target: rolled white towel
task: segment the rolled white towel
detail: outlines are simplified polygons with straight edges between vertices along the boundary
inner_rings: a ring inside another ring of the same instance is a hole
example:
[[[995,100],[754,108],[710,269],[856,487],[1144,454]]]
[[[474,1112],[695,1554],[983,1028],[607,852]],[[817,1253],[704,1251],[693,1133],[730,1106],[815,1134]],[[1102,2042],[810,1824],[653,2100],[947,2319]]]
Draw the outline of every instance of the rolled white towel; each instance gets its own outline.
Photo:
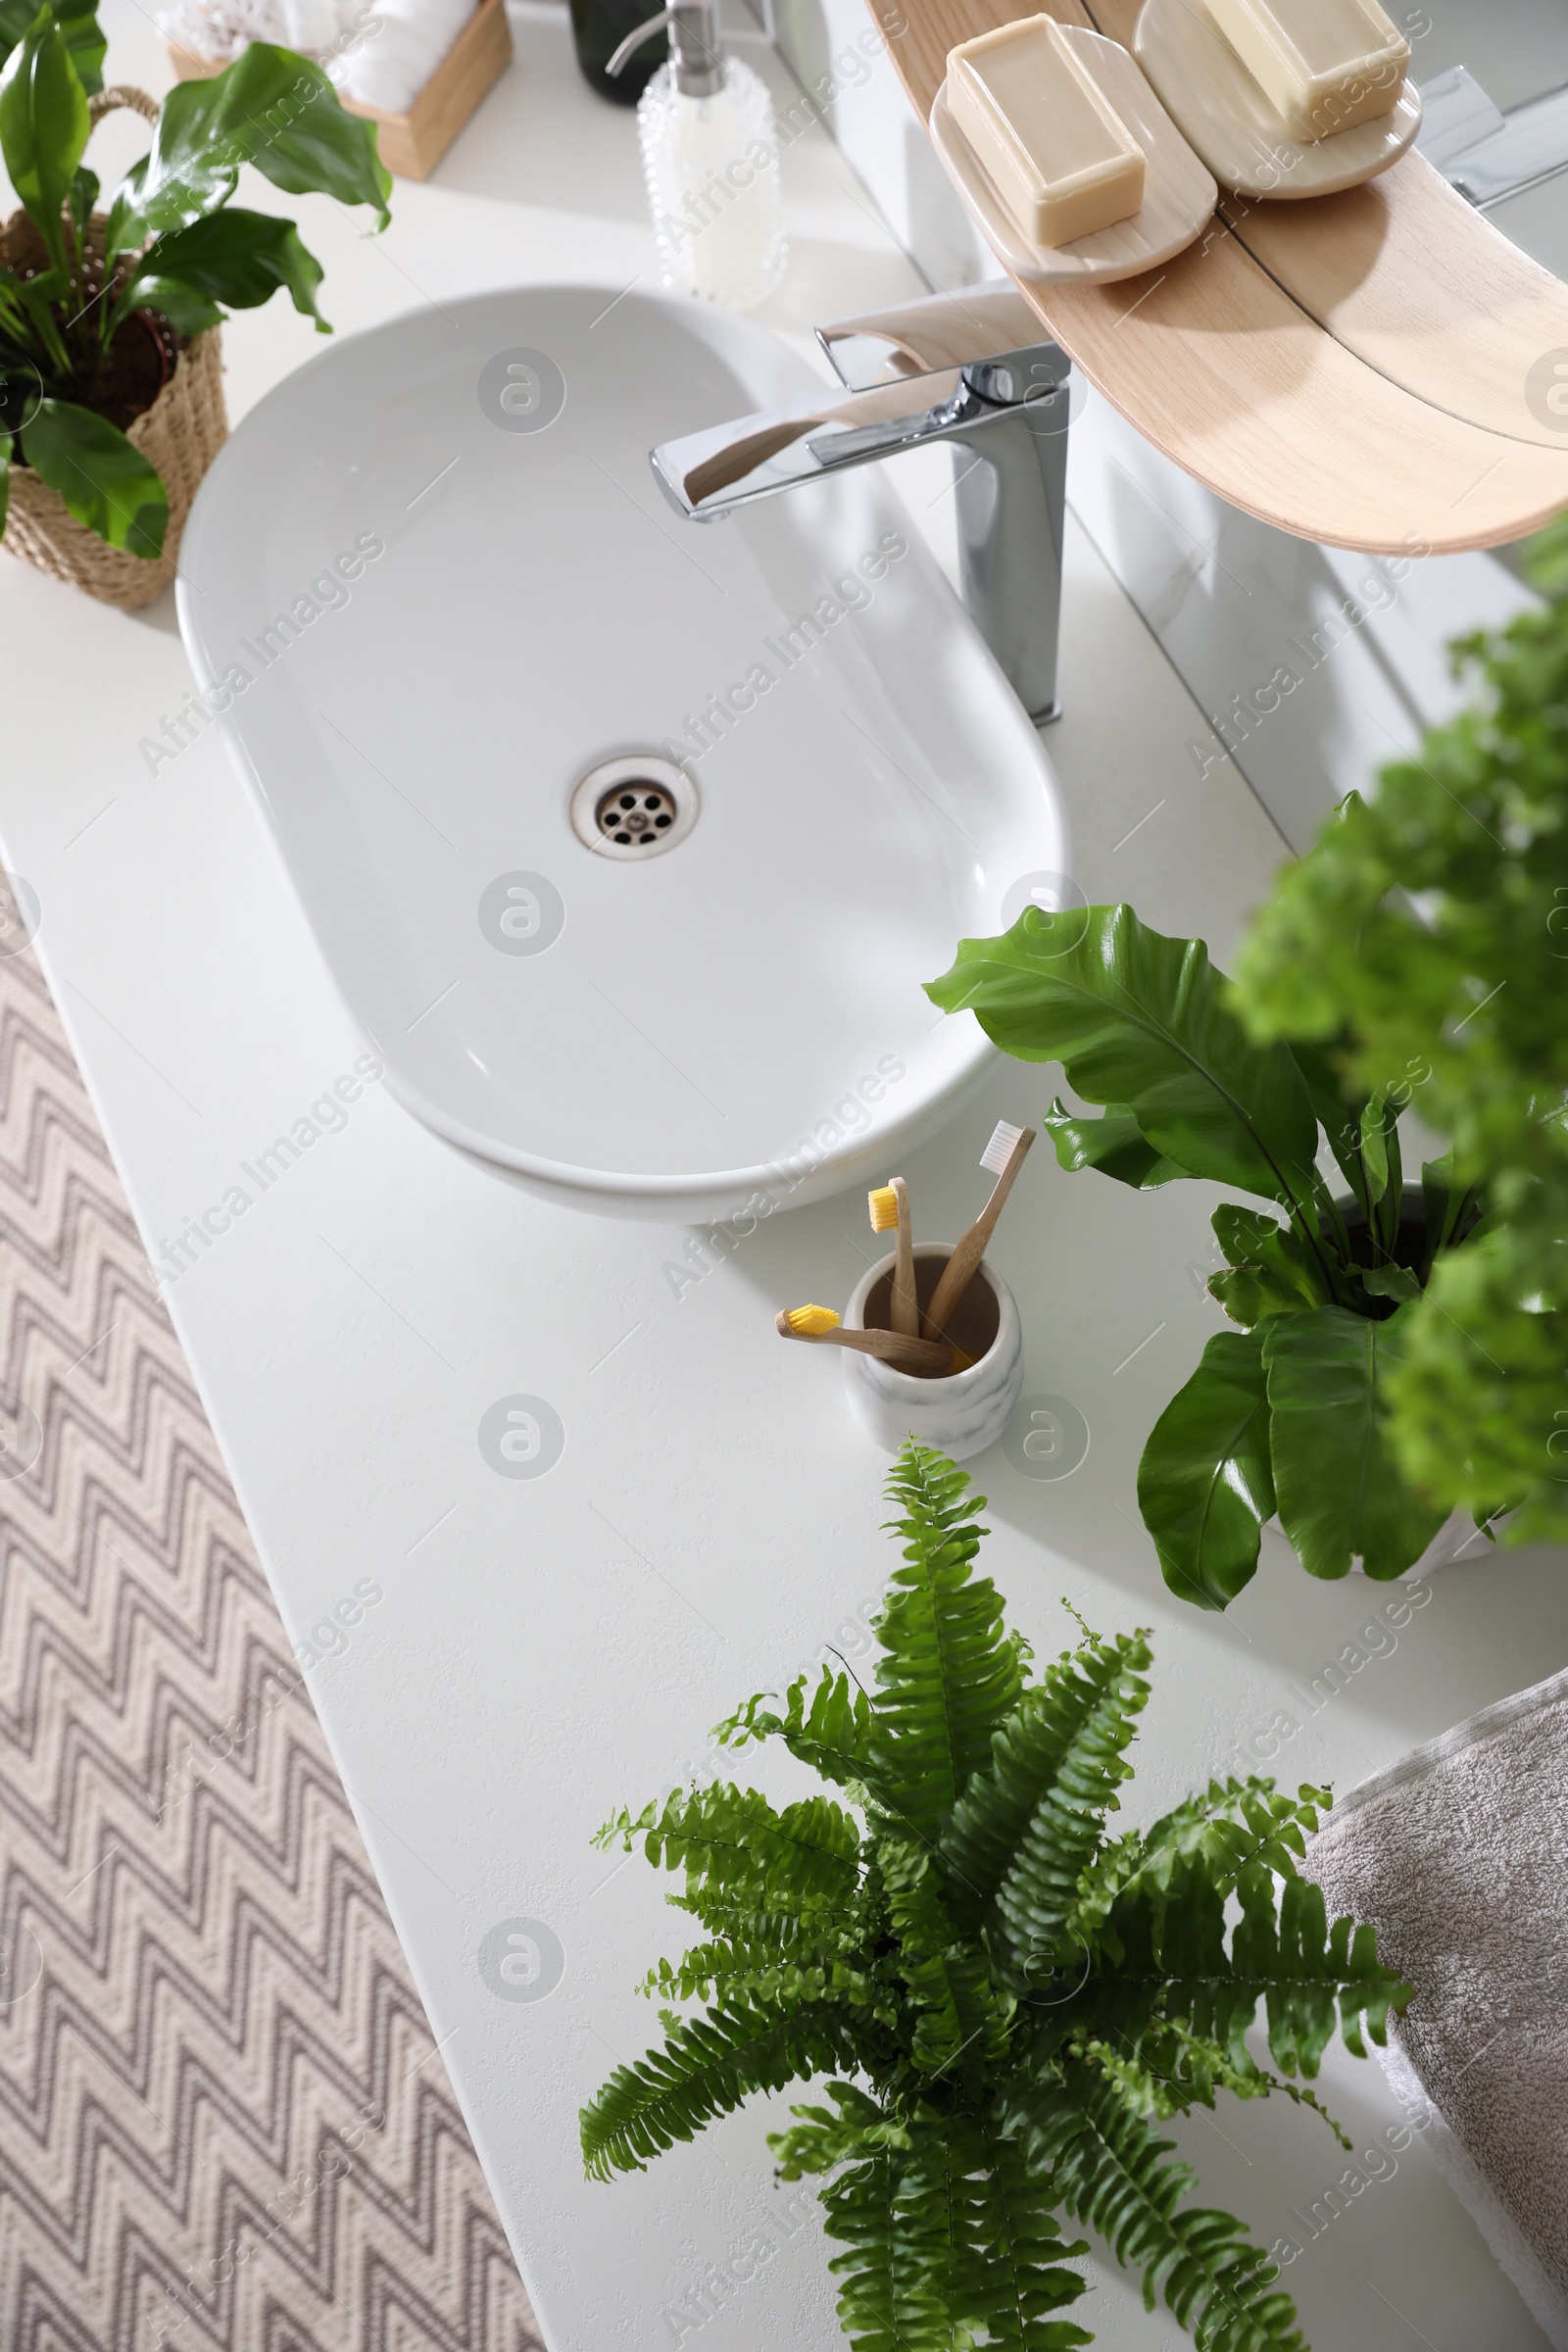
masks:
[[[290,40],[280,0],[176,0],[157,18],[159,26],[167,39],[200,57],[227,64],[252,40],[282,44]]]
[[[339,12],[334,0],[279,0],[284,29],[285,45],[307,56],[318,57],[331,49],[339,37]]]
[[[472,14],[476,0],[373,0],[374,18],[350,52],[333,61],[327,69],[344,95],[391,115],[405,113],[436,70]],[[305,6],[329,5],[331,0],[295,0]]]

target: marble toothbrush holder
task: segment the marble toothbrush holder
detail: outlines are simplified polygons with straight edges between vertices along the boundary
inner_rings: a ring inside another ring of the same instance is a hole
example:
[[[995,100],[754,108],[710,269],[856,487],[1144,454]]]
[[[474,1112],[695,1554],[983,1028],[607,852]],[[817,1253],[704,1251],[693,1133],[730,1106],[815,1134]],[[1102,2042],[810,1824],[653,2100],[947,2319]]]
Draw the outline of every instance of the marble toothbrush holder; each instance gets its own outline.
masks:
[[[848,1350],[843,1352],[843,1372],[853,1412],[874,1444],[891,1455],[910,1435],[958,1461],[977,1455],[1000,1438],[1019,1398],[1023,1370],[1021,1328],[1016,1302],[1006,1284],[988,1262],[983,1259],[948,1324],[953,1343],[978,1359],[964,1371],[942,1378],[926,1378],[900,1372],[870,1356]],[[846,1329],[889,1329],[894,1255],[890,1253],[867,1271],[853,1294],[843,1318]],[[951,1253],[951,1245],[922,1245],[914,1250],[916,1283],[922,1309],[929,1300]]]

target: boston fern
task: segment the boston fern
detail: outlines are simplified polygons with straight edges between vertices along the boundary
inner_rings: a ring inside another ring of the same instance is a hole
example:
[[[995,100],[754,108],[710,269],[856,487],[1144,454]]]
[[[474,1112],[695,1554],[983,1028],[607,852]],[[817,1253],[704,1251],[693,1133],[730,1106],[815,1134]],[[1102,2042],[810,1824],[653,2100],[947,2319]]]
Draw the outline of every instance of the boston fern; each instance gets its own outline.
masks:
[[[708,1939],[652,1972],[644,1990],[706,2005],[697,2017],[664,2012],[664,2046],[615,2073],[581,2118],[585,2165],[594,2179],[637,2168],[759,2092],[825,2074],[830,2104],[795,2106],[796,2127],[769,2138],[785,2180],[818,2176],[845,2333],[866,2352],[968,2352],[979,2343],[1052,2352],[1093,2340],[1060,2313],[1085,2290],[1056,2215],[1098,2230],[1210,2352],[1305,2352],[1294,2312],[1266,2257],[1230,2216],[1184,2203],[1193,2179],[1156,2127],[1225,2088],[1246,2099],[1276,2089],[1315,2106],[1312,2092],[1258,2066],[1245,2039],[1262,2000],[1271,2053],[1285,2076],[1312,2077],[1337,2023],[1356,2055],[1405,1996],[1366,1926],[1326,1922],[1322,1893],[1296,1869],[1327,1793],[1276,1794],[1270,1781],[1213,1783],[1144,1832],[1107,1835],[1148,1685],[1146,1636],[1087,1637],[1035,1679],[1028,1643],[1005,1628],[996,1589],[972,1570],[982,1535],[964,1473],[910,1439],[888,1482],[905,1551],[876,1630],[881,1651],[873,1693],[825,1668],[814,1690],[802,1676],[778,1711],[760,1694],[717,1730],[730,1748],[773,1738],[835,1788],[776,1810],[760,1793],[722,1782],[615,1818],[599,1836],[686,1878],[671,1904],[695,1917]]]
[[[164,102],[150,154],[132,167],[101,218],[97,177],[82,162],[91,127],[88,99],[103,88],[104,42],[90,0],[59,0],[58,6],[0,0],[0,155],[38,243],[38,269],[0,268],[0,527],[13,461],[30,466],[76,519],[113,546],[150,560],[160,555],[169,514],[165,485],[149,462],[107,416],[119,342],[136,313],[153,313],[186,337],[218,324],[227,311],[259,306],[280,288],[326,332],[315,299],[323,272],[288,220],[231,206],[241,163],[249,162],[286,192],[323,191],[345,204],[368,203],[385,225],[391,181],[377,156],[373,124],[347,114],[320,69],[284,49],[255,42],[215,78],[180,83]]]
[[[1275,1204],[1267,1211],[1226,1203],[1211,1219],[1227,1266],[1207,1286],[1240,1332],[1210,1338],[1198,1369],[1155,1424],[1139,1464],[1139,1503],[1170,1589],[1199,1604],[1222,1609],[1256,1572],[1261,1529],[1275,1513],[1305,1569],[1322,1578],[1344,1577],[1357,1557],[1369,1577],[1394,1578],[1414,1563],[1449,1513],[1402,1474],[1389,1436],[1389,1387],[1405,1351],[1412,1310],[1435,1271],[1474,1235],[1483,1204],[1478,1182],[1455,1179],[1447,1158],[1422,1167],[1419,1195],[1404,1186],[1398,1120],[1426,1067],[1401,1061],[1392,1082],[1376,1087],[1345,1078],[1329,1043],[1254,1042],[1229,1004],[1229,986],[1200,942],[1162,937],[1122,905],[1049,914],[1030,906],[1004,936],[961,942],[954,968],[926,991],[946,1010],[971,1009],[992,1041],[1022,1060],[1060,1061],[1071,1086],[1103,1114],[1083,1116],[1054,1102],[1043,1121],[1065,1170],[1092,1169],[1145,1192],[1188,1176],[1234,1186]],[[1325,1141],[1349,1196],[1338,1198],[1317,1163]]]

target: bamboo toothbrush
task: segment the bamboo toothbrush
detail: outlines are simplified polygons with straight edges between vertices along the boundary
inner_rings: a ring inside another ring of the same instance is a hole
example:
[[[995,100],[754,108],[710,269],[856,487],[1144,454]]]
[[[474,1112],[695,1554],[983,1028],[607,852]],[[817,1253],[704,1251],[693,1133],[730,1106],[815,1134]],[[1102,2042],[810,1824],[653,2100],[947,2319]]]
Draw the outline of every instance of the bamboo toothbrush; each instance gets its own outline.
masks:
[[[835,1310],[812,1304],[778,1312],[775,1326],[783,1338],[847,1348],[875,1357],[904,1372],[948,1375],[958,1352],[948,1344],[883,1330],[845,1330]]]
[[[1034,1140],[1034,1129],[1020,1128],[999,1120],[979,1164],[998,1178],[984,1209],[957,1244],[945,1268],[921,1322],[925,1336],[933,1340],[942,1336],[945,1321],[963,1295],[980,1262],[1013,1182]]]
[[[919,1333],[919,1311],[914,1269],[911,1221],[906,1185],[901,1177],[892,1177],[886,1186],[868,1192],[868,1207],[873,1231],[880,1233],[896,1227],[896,1256],[890,1303],[890,1319],[893,1332],[913,1336]]]

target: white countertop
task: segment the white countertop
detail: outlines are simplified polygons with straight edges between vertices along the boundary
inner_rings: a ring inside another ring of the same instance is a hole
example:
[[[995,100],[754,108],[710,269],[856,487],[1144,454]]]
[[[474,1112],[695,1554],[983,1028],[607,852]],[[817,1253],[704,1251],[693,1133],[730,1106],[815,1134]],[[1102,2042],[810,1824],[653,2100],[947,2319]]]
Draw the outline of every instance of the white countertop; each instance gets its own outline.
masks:
[[[632,2180],[585,2185],[575,2143],[578,2106],[657,2030],[633,1984],[680,1936],[652,1872],[590,1849],[606,1814],[713,1765],[708,1728],[751,1691],[785,1680],[833,1643],[855,1657],[893,1557],[879,1532],[882,1462],[845,1413],[836,1365],[776,1345],[771,1312],[795,1298],[847,1296],[871,1248],[858,1195],[777,1218],[729,1250],[683,1231],[591,1220],[536,1203],[455,1155],[372,1085],[343,1112],[309,1115],[363,1052],[219,740],[208,734],[153,779],[136,747],[190,688],[170,598],[127,618],[7,562],[0,596],[10,693],[0,840],[43,906],[38,947],[147,1242],[155,1248],[302,1119],[326,1131],[166,1294],[294,1642],[343,1609],[310,1684],[553,2352],[701,2344],[708,2352],[829,2352],[839,2341],[813,2204],[773,2187],[760,2115],[749,2112]],[[1035,1642],[1063,1645],[1062,1592],[1103,1630],[1152,1625],[1157,1661],[1132,1802],[1146,1816],[1248,1748],[1262,1769],[1348,1785],[1466,1713],[1568,1662],[1568,1590],[1557,1559],[1507,1554],[1434,1578],[1427,1604],[1391,1626],[1392,1588],[1312,1585],[1271,1537],[1257,1584],[1221,1619],[1170,1599],[1136,1513],[1133,1473],[1144,1435],[1220,1319],[1202,1294],[1212,1192],[1190,1184],[1145,1200],[1034,1154],[994,1251],[1021,1301],[1027,1393],[1067,1396],[1089,1422],[1090,1455],[1067,1481],[1033,1483],[997,1449],[974,1466],[995,1527],[985,1564]],[[318,198],[296,206],[335,324],[352,328],[459,288],[577,275],[615,289],[653,269],[632,122],[578,83],[564,10],[516,11],[518,61],[428,186],[398,185],[384,240]],[[1091,547],[1069,540],[1061,723],[1050,734],[1089,897],[1127,897],[1160,929],[1204,934],[1222,959],[1281,854],[1269,822],[1225,766],[1196,781],[1197,712]],[[1543,2340],[1418,2144],[1303,2250],[1287,2275],[1316,2352],[1525,2352]],[[812,321],[909,294],[917,282],[830,145],[808,139],[785,162],[792,273],[764,318],[803,344]],[[1179,2134],[1201,2168],[1202,2200],[1239,2210],[1265,2243],[1292,2230],[1348,2164],[1320,2125],[1278,2102],[1195,2117]],[[928,1236],[959,1230],[982,1196],[974,1161],[996,1116],[1038,1118],[1048,1074],[1001,1062],[981,1104],[906,1169]],[[497,1477],[477,1445],[486,1409],[517,1393],[547,1398],[566,1433],[559,1466],[536,1482]],[[279,301],[224,329],[235,416],[315,344]],[[515,1919],[544,1923],[564,1960],[548,1998],[500,1998],[479,1971],[485,1936]],[[1079,2316],[1116,2352],[1186,2340],[1104,2260]],[[1396,2112],[1375,2066],[1330,2065],[1330,2100],[1358,2142]],[[170,78],[147,16],[110,6],[112,74],[162,89]],[[914,515],[941,537],[942,461],[900,473]],[[1334,1658],[1348,1687],[1309,1717],[1299,1692]],[[101,137],[110,170],[140,134],[121,117]]]

